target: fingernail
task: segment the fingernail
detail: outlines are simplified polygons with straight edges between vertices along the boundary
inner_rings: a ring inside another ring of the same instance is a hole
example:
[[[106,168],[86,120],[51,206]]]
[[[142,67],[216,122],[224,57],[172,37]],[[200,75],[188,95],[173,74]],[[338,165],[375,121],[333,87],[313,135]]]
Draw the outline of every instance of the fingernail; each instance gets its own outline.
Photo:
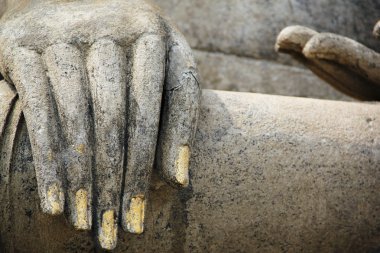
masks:
[[[189,170],[190,154],[190,150],[188,146],[181,146],[179,152],[178,157],[175,164],[176,168],[175,169],[175,177],[178,183],[183,186],[187,187],[189,183]]]
[[[47,192],[47,202],[49,210],[47,211],[52,215],[58,215],[62,213],[64,208],[64,195],[60,187],[56,184],[54,184],[50,186]]]
[[[117,237],[117,227],[115,223],[115,214],[113,210],[109,210],[105,212],[104,212],[102,217],[102,221],[99,238],[100,244],[103,249],[110,250],[114,249],[116,247]]]
[[[76,203],[76,218],[75,223],[74,225],[76,229],[81,230],[85,230],[90,228],[88,220],[88,193],[85,189],[81,189],[77,191],[76,196],[75,205]]]
[[[126,215],[126,225],[127,229],[130,233],[139,234],[143,233],[144,229],[145,208],[145,201],[144,196],[140,195],[142,196],[137,196],[132,198],[130,204],[129,209]]]

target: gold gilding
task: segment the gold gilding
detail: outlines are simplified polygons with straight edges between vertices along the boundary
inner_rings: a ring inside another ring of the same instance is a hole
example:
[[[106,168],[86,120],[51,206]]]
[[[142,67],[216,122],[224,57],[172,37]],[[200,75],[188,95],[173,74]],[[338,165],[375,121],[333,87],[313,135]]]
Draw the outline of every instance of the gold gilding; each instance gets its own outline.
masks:
[[[81,144],[77,146],[76,149],[77,153],[82,154],[84,154],[85,150],[85,145],[83,144]]]
[[[54,184],[50,186],[47,192],[47,204],[48,202],[49,213],[53,215],[58,215],[62,213],[63,211],[63,207],[64,195],[60,188],[57,184]]]
[[[48,161],[50,161],[50,162],[54,160],[54,154],[50,151],[49,150],[48,154],[47,158],[48,156]]]
[[[180,146],[178,157],[175,163],[175,177],[178,183],[185,187],[188,186],[189,182],[189,170],[190,154],[190,150],[188,146],[182,146],[181,148]]]
[[[130,233],[139,234],[143,233],[144,229],[145,208],[145,201],[144,196],[140,195],[132,198],[130,204],[128,212],[127,210],[126,219],[126,224],[127,229]]]
[[[76,208],[76,218],[74,226],[75,224],[76,229],[83,230],[89,229],[88,214],[88,210],[87,212],[88,206],[88,193],[85,189],[81,189],[77,191],[76,196],[75,202]]]
[[[100,244],[103,248],[107,250],[111,250],[115,248],[116,247],[117,235],[117,227],[115,221],[115,214],[113,210],[109,210],[105,212],[104,212],[102,217],[101,232],[100,230],[99,240]]]

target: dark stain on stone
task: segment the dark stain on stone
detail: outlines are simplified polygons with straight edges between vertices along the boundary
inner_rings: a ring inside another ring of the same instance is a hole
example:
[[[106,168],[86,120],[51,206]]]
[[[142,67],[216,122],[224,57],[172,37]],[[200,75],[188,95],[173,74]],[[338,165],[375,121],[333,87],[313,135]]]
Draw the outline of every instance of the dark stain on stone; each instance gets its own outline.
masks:
[[[179,191],[175,200],[173,204],[171,213],[170,222],[167,226],[171,227],[175,236],[171,239],[173,240],[171,252],[177,252],[175,253],[185,252],[186,240],[186,230],[189,225],[188,219],[187,202],[193,195],[193,189],[191,184],[189,187],[183,190]],[[191,179],[191,174],[190,177]]]

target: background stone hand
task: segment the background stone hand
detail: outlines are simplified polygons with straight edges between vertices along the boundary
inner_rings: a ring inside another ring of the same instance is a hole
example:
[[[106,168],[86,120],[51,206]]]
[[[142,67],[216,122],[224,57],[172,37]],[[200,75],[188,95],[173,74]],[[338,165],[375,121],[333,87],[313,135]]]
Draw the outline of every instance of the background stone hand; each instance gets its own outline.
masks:
[[[277,38],[276,45],[276,50],[280,52],[288,53],[311,69],[316,74],[337,89],[346,94],[361,100],[380,100],[380,54],[369,48],[351,39],[336,34],[328,33],[319,33],[309,28],[300,26],[289,26],[282,30]],[[375,25],[374,34],[378,35],[380,25]]]
[[[192,137],[194,136],[199,105],[200,93],[195,64],[189,47],[181,35],[170,25],[148,4],[140,0],[101,1],[24,1],[10,2],[10,7],[1,20],[0,27],[0,65],[1,73],[7,81],[14,85],[21,100],[31,142],[42,209],[45,213],[57,215],[66,210],[70,221],[78,229],[89,230],[94,220],[100,244],[103,248],[111,249],[116,246],[118,221],[130,233],[141,233],[143,229],[144,211],[149,183],[154,161],[165,179],[172,185],[187,186],[189,182],[188,168]]]

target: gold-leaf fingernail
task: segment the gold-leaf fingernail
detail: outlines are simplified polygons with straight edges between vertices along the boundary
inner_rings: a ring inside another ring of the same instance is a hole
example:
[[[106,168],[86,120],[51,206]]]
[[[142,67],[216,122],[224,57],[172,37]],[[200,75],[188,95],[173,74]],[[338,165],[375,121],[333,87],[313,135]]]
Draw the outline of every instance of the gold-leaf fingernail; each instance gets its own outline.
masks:
[[[76,147],[75,151],[76,149],[76,152],[83,155],[85,152],[86,146],[84,144],[80,144]]]
[[[76,196],[75,202],[76,206],[76,217],[75,224],[76,229],[81,230],[85,230],[90,228],[88,220],[88,193],[85,189],[81,189],[77,191]]]
[[[181,148],[180,146],[178,157],[175,163],[175,177],[178,183],[185,187],[188,186],[189,182],[189,170],[190,154],[190,150],[188,146],[182,146]]]
[[[61,189],[58,185],[59,184],[54,184],[50,186],[47,192],[47,202],[49,210],[47,211],[52,215],[58,215],[62,213],[64,208],[64,195]]]
[[[103,249],[110,250],[114,249],[116,247],[117,237],[117,227],[115,221],[115,214],[113,210],[109,210],[105,212],[104,211],[102,218],[101,230],[100,233],[99,238],[100,244]]]
[[[126,218],[126,225],[127,229],[130,233],[139,234],[143,233],[144,229],[145,209],[145,199],[143,195],[138,195],[140,196],[133,197],[130,202],[129,210],[127,211]]]

